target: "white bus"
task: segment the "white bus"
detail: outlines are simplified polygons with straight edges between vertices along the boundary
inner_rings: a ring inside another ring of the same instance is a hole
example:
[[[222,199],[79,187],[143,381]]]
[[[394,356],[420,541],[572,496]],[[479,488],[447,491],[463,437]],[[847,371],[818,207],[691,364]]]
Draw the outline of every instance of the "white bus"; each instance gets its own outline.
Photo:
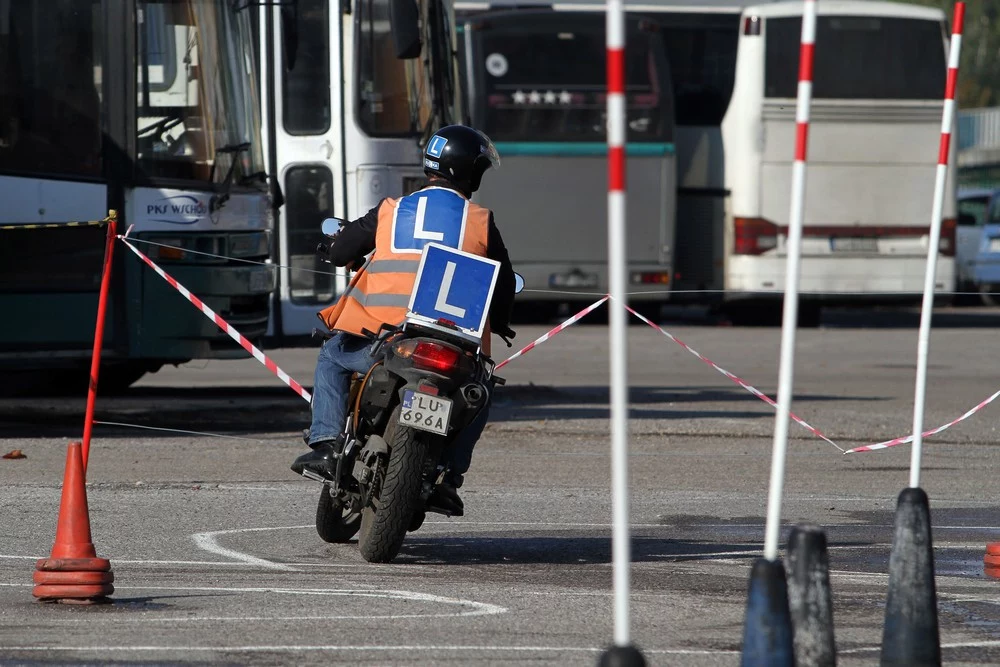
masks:
[[[279,273],[279,288],[273,311],[269,338],[281,345],[308,344],[308,335],[319,323],[315,312],[334,302],[344,287],[344,273],[330,274],[330,265],[315,259],[321,221],[329,217],[356,219],[384,198],[408,194],[423,185],[422,145],[438,126],[462,120],[454,47],[454,20],[450,0],[290,0],[260,6],[258,25],[264,132],[269,171],[280,187],[275,260],[284,267]]]
[[[946,15],[937,9],[887,2],[840,0],[820,3],[816,38],[800,285],[807,322],[818,320],[818,305],[825,302],[906,300],[919,301],[923,286],[944,93],[948,33]],[[741,14],[732,97],[721,124],[726,197],[722,273],[716,280],[734,298],[761,291],[783,291],[791,178],[796,129],[795,117],[802,2],[786,2],[745,7]],[[953,140],[936,279],[937,290],[953,291],[955,279],[956,180],[954,166],[957,141]],[[780,302],[748,300],[737,316],[780,321]]]
[[[922,290],[946,68],[947,20],[940,10],[890,2],[825,0],[819,6],[803,249],[800,319],[805,325],[818,322],[820,304],[909,300],[918,302]],[[788,224],[791,166],[794,155],[794,118],[802,3],[797,1],[748,3],[737,0],[647,0],[626,6],[630,16],[656,22],[666,48],[673,85],[677,189],[671,301],[718,302],[736,323],[778,323],[784,282],[784,231]],[[953,167],[949,176],[937,280],[938,289],[951,290],[954,284],[955,180]],[[457,5],[461,13],[480,16],[486,9],[497,14],[513,0],[479,3],[466,0]],[[603,0],[576,0],[543,5],[558,11],[603,10]],[[594,58],[589,66],[602,77],[604,59]],[[580,63],[566,62],[567,71],[578,69]]]

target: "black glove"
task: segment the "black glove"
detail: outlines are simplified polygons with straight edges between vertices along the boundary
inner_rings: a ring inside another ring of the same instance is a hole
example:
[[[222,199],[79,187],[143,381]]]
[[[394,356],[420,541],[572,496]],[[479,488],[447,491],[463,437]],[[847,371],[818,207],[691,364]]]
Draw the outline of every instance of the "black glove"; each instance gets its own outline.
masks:
[[[326,262],[330,262],[329,253],[333,237],[323,236],[322,240],[318,244],[316,248],[316,253],[319,258]]]

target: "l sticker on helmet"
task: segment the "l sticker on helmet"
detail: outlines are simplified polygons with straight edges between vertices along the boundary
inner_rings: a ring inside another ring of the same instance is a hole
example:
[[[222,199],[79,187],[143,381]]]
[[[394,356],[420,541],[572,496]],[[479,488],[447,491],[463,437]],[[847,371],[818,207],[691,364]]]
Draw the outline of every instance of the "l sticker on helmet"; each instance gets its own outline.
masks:
[[[436,158],[440,158],[445,147],[448,142],[446,138],[436,135],[431,138],[427,148],[426,154]]]

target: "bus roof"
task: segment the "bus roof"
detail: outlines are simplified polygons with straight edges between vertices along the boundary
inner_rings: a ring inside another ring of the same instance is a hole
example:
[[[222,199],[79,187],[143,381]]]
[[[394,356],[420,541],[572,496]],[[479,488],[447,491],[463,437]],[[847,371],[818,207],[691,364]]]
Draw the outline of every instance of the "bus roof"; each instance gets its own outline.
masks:
[[[800,0],[640,0],[625,3],[625,11],[655,11],[685,13],[753,14],[765,17],[797,16],[802,14],[803,4]],[[819,15],[872,15],[943,20],[946,14],[939,9],[910,4],[880,0],[824,0],[817,5]],[[455,7],[459,10],[487,11],[493,9],[543,9],[550,8],[563,11],[604,9],[606,0],[456,0]]]
[[[900,18],[912,18],[941,21],[947,17],[941,9],[916,5],[878,0],[825,0],[817,3],[818,15],[886,16]],[[801,16],[803,11],[803,3],[798,1],[784,1],[772,3],[756,3],[744,5],[743,14],[759,16],[763,18],[778,17]]]
[[[640,0],[636,2],[626,2],[625,11],[657,11],[687,13],[712,13],[739,14],[748,3],[748,0]],[[457,0],[454,7],[459,10],[475,10],[484,11],[494,9],[553,9],[566,11],[579,10],[602,10],[605,6],[605,0]]]

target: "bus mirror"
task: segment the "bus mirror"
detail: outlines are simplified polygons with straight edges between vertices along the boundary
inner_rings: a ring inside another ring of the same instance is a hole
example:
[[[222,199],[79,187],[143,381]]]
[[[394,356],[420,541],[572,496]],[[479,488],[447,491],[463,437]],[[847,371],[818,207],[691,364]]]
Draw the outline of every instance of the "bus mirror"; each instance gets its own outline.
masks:
[[[418,6],[414,0],[390,0],[390,21],[392,37],[397,59],[411,59],[419,57],[422,49],[420,38]]]
[[[343,225],[343,221],[338,218],[327,218],[322,223],[321,229],[323,234],[327,236],[333,236],[339,232]]]
[[[523,277],[519,274],[515,272],[515,293],[519,293],[523,290],[524,286],[524,281]]]
[[[284,60],[286,70],[293,70],[297,59],[298,41],[299,33],[298,29],[299,17],[297,0],[290,0],[290,2],[282,3],[281,8],[281,28]]]

